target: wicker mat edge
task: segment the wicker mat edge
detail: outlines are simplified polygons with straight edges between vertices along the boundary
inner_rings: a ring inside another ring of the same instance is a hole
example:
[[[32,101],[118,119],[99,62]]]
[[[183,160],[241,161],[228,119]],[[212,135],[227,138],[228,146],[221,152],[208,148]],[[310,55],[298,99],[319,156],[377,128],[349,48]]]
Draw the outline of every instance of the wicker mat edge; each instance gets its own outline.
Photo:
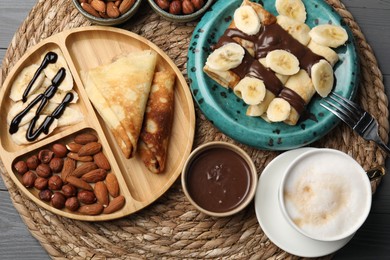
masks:
[[[41,208],[20,193],[0,162],[1,174],[15,207],[33,236],[39,241],[53,259],[68,258],[82,259],[119,258],[155,258],[163,256],[171,258],[218,258],[231,256],[237,258],[297,258],[276,247],[264,234],[258,224],[252,205],[242,212],[230,218],[212,218],[197,212],[184,198],[178,182],[163,196],[152,205],[138,213],[115,221],[92,223],[72,220],[55,215]],[[70,0],[60,3],[56,0],[40,0],[36,4],[18,30],[12,40],[2,64],[2,82],[15,64],[27,49],[55,33],[72,28],[91,25],[90,23],[75,10]],[[387,142],[389,126],[387,105],[388,101],[384,91],[383,78],[372,50],[351,14],[340,1],[326,0],[338,12],[354,33],[361,64],[361,79],[358,96],[359,103],[378,119],[380,126],[380,135]],[[136,20],[131,20],[122,26],[151,40],[169,55],[186,77],[186,55],[190,36],[197,22],[179,25],[162,20],[144,4]],[[366,169],[379,165],[384,166],[386,155],[372,143],[365,142],[344,125],[340,125],[326,137],[317,142],[312,146],[335,148],[344,151],[353,157]],[[239,144],[222,134],[209,123],[196,107],[196,134],[194,146],[213,140],[222,140],[239,145],[251,155],[259,172],[279,153],[258,150]],[[380,183],[379,179],[372,183],[373,193]]]

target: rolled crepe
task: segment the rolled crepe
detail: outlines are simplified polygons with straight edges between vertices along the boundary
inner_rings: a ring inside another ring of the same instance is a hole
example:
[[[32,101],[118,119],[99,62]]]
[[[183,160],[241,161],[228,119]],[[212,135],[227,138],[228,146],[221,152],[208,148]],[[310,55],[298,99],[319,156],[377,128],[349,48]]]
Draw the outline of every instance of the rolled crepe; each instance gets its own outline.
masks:
[[[155,73],[146,109],[143,125],[140,136],[139,147],[139,153],[146,167],[153,173],[160,173],[164,171],[166,164],[167,153],[173,118],[174,100],[174,92],[175,74],[170,71],[166,70]]]

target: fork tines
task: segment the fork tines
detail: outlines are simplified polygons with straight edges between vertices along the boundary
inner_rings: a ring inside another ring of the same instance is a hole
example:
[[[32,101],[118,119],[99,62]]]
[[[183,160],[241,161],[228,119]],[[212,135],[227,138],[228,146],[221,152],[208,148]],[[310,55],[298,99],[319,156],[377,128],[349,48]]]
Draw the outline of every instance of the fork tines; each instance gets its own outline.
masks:
[[[321,102],[320,105],[331,112],[337,116],[346,123],[352,127],[356,124],[364,113],[364,109],[363,111],[358,105],[351,101],[337,94],[332,92],[328,97],[328,99],[323,99],[323,100],[327,105]]]

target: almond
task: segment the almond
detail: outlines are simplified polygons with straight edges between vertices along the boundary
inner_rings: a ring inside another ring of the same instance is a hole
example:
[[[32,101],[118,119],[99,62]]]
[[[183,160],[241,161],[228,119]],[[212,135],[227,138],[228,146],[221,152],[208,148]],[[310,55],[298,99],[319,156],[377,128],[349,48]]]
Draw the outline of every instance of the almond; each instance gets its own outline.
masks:
[[[96,183],[94,187],[94,192],[98,202],[99,203],[103,205],[106,208],[109,203],[109,196],[106,184],[102,181],[100,181]]]
[[[136,0],[123,0],[119,6],[119,10],[121,14],[124,14],[125,13],[134,5],[135,1]]]
[[[72,176],[68,176],[66,180],[67,180],[67,182],[78,188],[86,190],[93,191],[93,190],[92,186],[83,180],[79,178]]]
[[[94,183],[105,180],[105,179],[107,175],[107,171],[103,169],[95,169],[93,170],[88,172],[81,177],[81,179],[85,181],[90,183]]]
[[[84,162],[89,162],[93,161],[93,157],[91,156],[79,156],[78,153],[70,152],[67,155],[67,157],[71,158],[77,161]]]
[[[110,164],[107,158],[104,154],[103,152],[99,152],[93,156],[93,159],[96,165],[98,165],[99,168],[107,170],[107,171],[111,169]]]
[[[106,11],[107,15],[111,18],[115,18],[119,17],[121,13],[120,12],[117,6],[116,7],[114,2],[108,2],[107,5]]]
[[[125,197],[122,195],[119,196],[111,200],[109,204],[105,209],[104,207],[103,213],[105,214],[109,214],[117,211],[122,208],[125,204]]]
[[[80,213],[86,215],[96,215],[101,214],[104,208],[101,204],[97,203],[94,204],[86,205],[81,206],[78,211]]]
[[[106,184],[108,191],[111,196],[115,198],[116,197],[119,195],[119,185],[116,177],[115,174],[111,173],[108,173],[106,177]]]
[[[95,163],[91,162],[86,162],[77,167],[71,174],[71,176],[80,177],[89,172],[98,168],[98,167]]]
[[[88,13],[91,15],[95,16],[96,17],[100,17],[98,13],[90,4],[86,3],[81,3],[81,7]]]
[[[97,142],[98,140],[97,136],[93,134],[87,133],[82,133],[84,134],[80,134],[75,137],[74,142],[80,144],[84,145],[85,144],[92,142]]]
[[[83,145],[82,144],[74,143],[76,142],[71,142],[72,143],[68,143],[66,146],[67,149],[71,152],[78,153],[78,152]]]
[[[64,164],[61,173],[61,177],[64,182],[66,182],[67,177],[76,169],[76,161],[70,158],[65,158],[64,160]]]
[[[78,152],[78,155],[81,156],[88,156],[93,155],[101,151],[102,147],[102,145],[100,143],[96,142],[91,142],[82,146]]]
[[[90,4],[96,11],[101,12],[105,12],[106,8],[106,5],[104,1],[98,0],[92,0],[91,4]]]

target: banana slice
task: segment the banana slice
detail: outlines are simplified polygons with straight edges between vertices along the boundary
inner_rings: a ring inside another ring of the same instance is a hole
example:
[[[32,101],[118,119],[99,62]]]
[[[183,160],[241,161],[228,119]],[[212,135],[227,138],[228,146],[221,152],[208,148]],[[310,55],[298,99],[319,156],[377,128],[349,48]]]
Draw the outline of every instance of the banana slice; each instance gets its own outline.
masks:
[[[285,84],[287,81],[289,77],[288,75],[284,75],[277,73],[275,73],[275,76],[279,79],[282,84]],[[257,60],[265,67],[268,68],[266,61],[266,58],[261,58]]]
[[[339,59],[339,57],[337,53],[333,50],[330,48],[326,46],[320,45],[311,40],[307,46],[312,52],[323,57],[333,66],[336,64]]]
[[[284,50],[275,50],[270,52],[269,52],[266,57],[266,61],[267,67],[268,67],[275,72],[284,75],[292,75],[296,74],[299,70],[299,60],[292,54],[291,53]]]
[[[213,70],[222,71],[227,71],[240,65],[244,56],[245,52],[244,48],[239,45],[240,44],[234,43],[229,43],[215,50],[209,55],[207,59],[206,64],[208,66]]]
[[[58,127],[67,126],[73,125],[83,121],[84,120],[84,116],[83,115],[80,111],[75,109],[68,106],[69,107],[66,107],[63,113],[58,119]],[[46,106],[42,113],[46,115],[50,115],[58,106],[58,104],[53,103],[49,102]]]
[[[328,24],[322,24],[312,28],[309,34],[314,42],[315,42],[320,45],[327,46],[332,48],[336,48],[344,44],[348,39],[348,35],[345,29],[340,26]]]
[[[7,115],[7,124],[10,125],[15,116],[25,109],[38,94],[34,94],[28,97],[26,102],[19,101],[13,104],[12,105]],[[30,122],[35,115],[38,106],[34,106],[23,118],[19,124],[19,126],[25,125],[26,124]]]
[[[289,116],[291,109],[291,105],[285,100],[281,98],[276,98],[271,101],[271,102],[268,107],[267,112],[267,118],[272,122],[281,122],[287,119]]]
[[[50,63],[44,70],[45,75],[51,80],[54,78],[58,71],[61,67],[65,68],[66,75],[65,77],[59,86],[59,89],[65,91],[70,91],[73,87],[73,78],[66,61],[62,53],[59,49],[55,49],[51,51],[55,52],[58,56],[57,61],[54,63]],[[42,56],[42,60],[43,58],[45,56]]]
[[[306,10],[304,5],[302,1],[300,0],[276,0],[275,2],[275,6],[277,11],[280,15],[284,15],[302,23],[304,23],[306,19]]]
[[[254,117],[261,116],[263,114],[260,107],[257,105],[249,105],[247,109],[246,114],[248,116]]]
[[[310,31],[310,27],[306,24],[293,19],[284,15],[278,15],[277,18],[277,23],[285,30],[294,38],[302,44],[306,46],[310,41],[310,37],[309,33]]]
[[[56,92],[52,98],[51,97],[50,102],[58,104],[60,104],[67,93],[70,92],[74,95],[73,100],[69,103],[77,103],[79,97],[76,91],[73,90],[69,91],[64,91],[58,88]],[[43,93],[51,84],[51,80],[46,77],[42,84],[41,88],[40,88],[35,92],[39,93]]]
[[[35,73],[39,67],[39,65],[33,64],[29,66],[24,68],[18,75],[14,81],[11,88],[10,95],[9,97],[15,102],[22,100],[23,94],[26,88],[34,76]],[[29,94],[30,95],[34,93],[36,89],[40,87],[44,80],[45,76],[43,73],[40,73],[31,88]]]
[[[333,87],[334,81],[333,67],[325,60],[320,60],[320,61],[312,66],[311,71],[311,77],[313,82],[314,88],[318,94],[322,97],[326,97],[329,94]]]
[[[266,89],[263,81],[259,79],[255,78],[248,77],[244,77],[234,88],[234,92],[238,97],[242,98],[245,103],[249,105],[256,105],[262,102],[263,100],[265,95]]]
[[[29,141],[26,138],[26,133],[28,129],[29,125],[27,124],[19,128],[19,130],[15,133],[11,135],[11,138],[15,144],[20,145],[25,145],[33,143]],[[52,133],[57,126],[59,121],[55,118],[49,128],[48,134],[42,133],[32,142],[36,142],[44,138]],[[46,115],[41,115],[37,121],[36,124],[36,128],[38,128],[43,122],[46,117]]]
[[[235,10],[234,15],[234,21],[235,25],[238,29],[246,34],[250,35],[254,35],[258,33],[260,29],[261,25],[260,19],[256,12],[251,6],[247,5],[239,7]]]

